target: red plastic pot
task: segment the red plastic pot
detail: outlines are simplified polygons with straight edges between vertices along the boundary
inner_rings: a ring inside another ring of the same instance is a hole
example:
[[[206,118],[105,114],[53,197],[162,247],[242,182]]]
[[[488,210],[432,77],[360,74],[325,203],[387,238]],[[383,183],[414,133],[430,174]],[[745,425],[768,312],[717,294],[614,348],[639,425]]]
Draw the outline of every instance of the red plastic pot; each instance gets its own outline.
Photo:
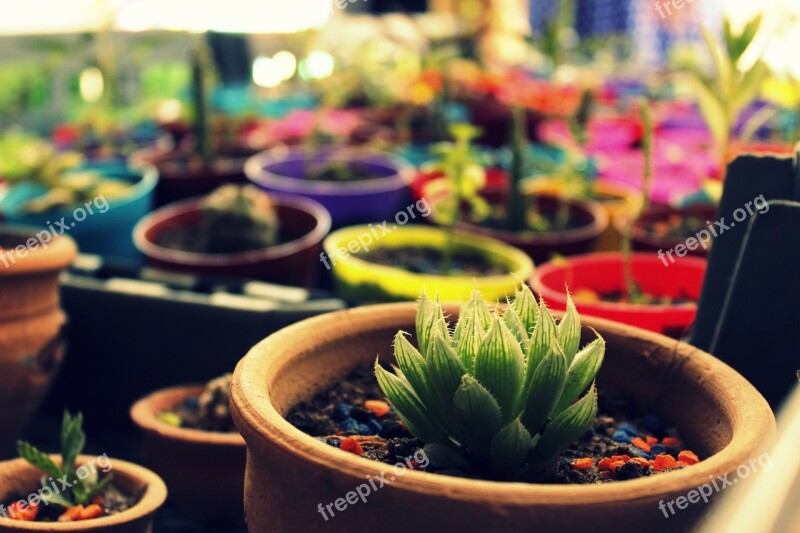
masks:
[[[693,303],[674,305],[646,305],[580,300],[579,290],[589,289],[599,294],[623,292],[625,287],[623,258],[621,253],[609,253],[591,254],[553,261],[540,266],[535,271],[530,283],[533,290],[544,299],[551,308],[557,310],[566,310],[565,286],[575,297],[575,304],[581,314],[612,320],[678,338],[684,335],[694,321],[698,306]],[[699,299],[706,268],[706,260],[690,257],[679,258],[674,264],[664,261],[655,254],[634,254],[632,262],[633,277],[644,293],[668,296],[674,298],[687,297],[695,302]]]
[[[154,266],[172,270],[216,276],[232,276],[249,278],[296,286],[311,287],[315,284],[322,241],[331,229],[331,218],[327,210],[316,202],[304,198],[273,195],[282,227],[291,229],[302,236],[294,240],[261,250],[236,254],[206,254],[182,251],[166,248],[158,244],[158,236],[166,230],[180,227],[190,230],[199,223],[201,215],[200,198],[180,202],[158,209],[140,221],[134,230],[134,241],[137,247]]]

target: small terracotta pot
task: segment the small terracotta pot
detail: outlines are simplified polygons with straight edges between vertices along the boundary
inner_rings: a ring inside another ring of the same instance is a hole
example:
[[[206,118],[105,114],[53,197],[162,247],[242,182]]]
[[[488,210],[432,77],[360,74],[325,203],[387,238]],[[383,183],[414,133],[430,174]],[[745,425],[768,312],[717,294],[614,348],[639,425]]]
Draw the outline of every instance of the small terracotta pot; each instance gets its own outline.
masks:
[[[688,526],[705,507],[696,504],[666,520],[658,505],[661,500],[670,501],[752,459],[774,441],[775,421],[767,403],[748,382],[727,365],[696,348],[650,332],[604,320],[584,319],[584,343],[593,338],[593,327],[607,340],[606,358],[598,380],[605,386],[637,399],[640,408],[656,414],[678,430],[690,448],[708,459],[680,471],[626,481],[592,485],[550,485],[492,482],[403,470],[341,451],[304,434],[283,418],[292,406],[342,379],[357,364],[373,365],[377,353],[383,362],[393,362],[391,343],[397,330],[414,331],[415,303],[363,307],[313,318],[284,329],[256,345],[238,365],[233,378],[231,404],[233,417],[248,446],[248,459],[245,483],[246,522],[251,531],[321,531],[353,529],[395,532],[422,531],[529,531],[532,523],[540,531],[614,531],[623,526],[627,531],[678,531]],[[356,499],[326,521],[318,511],[360,487],[372,476],[384,476],[386,485],[370,491],[366,502]],[[450,305],[444,312],[454,319],[458,310]]]
[[[546,262],[556,255],[570,256],[590,251],[599,237],[609,226],[608,215],[597,203],[586,201],[560,198],[554,195],[541,194],[529,200],[539,211],[553,215],[564,202],[568,206],[570,220],[578,219],[582,226],[562,231],[530,232],[515,233],[510,231],[487,228],[477,224],[467,223],[458,224],[462,229],[469,232],[488,236],[525,251],[533,260],[535,264]],[[488,192],[483,194],[492,205],[505,203],[506,192]]]
[[[306,198],[272,196],[283,227],[304,232],[301,237],[288,242],[260,250],[236,254],[206,254],[174,250],[157,244],[159,234],[169,228],[179,227],[190,228],[198,225],[201,215],[201,199],[190,199],[160,208],[141,220],[134,230],[134,241],[137,247],[151,263],[166,269],[218,276],[238,276],[297,286],[312,287],[316,281],[322,241],[331,228],[331,218],[323,206]]]
[[[143,464],[157,472],[166,482],[170,491],[170,499],[188,516],[202,523],[244,523],[243,494],[246,448],[243,438],[237,433],[224,433],[178,428],[161,422],[156,416],[160,413],[176,409],[187,398],[199,396],[204,389],[203,385],[168,388],[154,393],[134,403],[130,413],[134,422],[144,433]]]
[[[74,241],[67,236],[57,237],[44,245],[39,244],[23,257],[11,249],[24,244],[38,230],[21,227],[0,226],[0,297],[0,374],[2,381],[0,392],[0,456],[5,456],[39,406],[59,368],[65,352],[63,329],[67,320],[59,305],[58,274],[73,261],[77,253]]]
[[[163,504],[167,496],[167,488],[163,481],[154,473],[138,465],[115,459],[111,459],[113,483],[130,494],[142,493],[140,501],[130,509],[114,515],[79,522],[30,522],[14,521],[0,517],[0,532],[70,532],[151,533],[154,514]],[[36,493],[40,487],[41,472],[22,459],[18,459],[0,463],[0,503],[7,504],[12,503],[9,499]],[[88,464],[97,457],[83,455],[78,458],[78,465]],[[60,456],[50,456],[58,464]]]

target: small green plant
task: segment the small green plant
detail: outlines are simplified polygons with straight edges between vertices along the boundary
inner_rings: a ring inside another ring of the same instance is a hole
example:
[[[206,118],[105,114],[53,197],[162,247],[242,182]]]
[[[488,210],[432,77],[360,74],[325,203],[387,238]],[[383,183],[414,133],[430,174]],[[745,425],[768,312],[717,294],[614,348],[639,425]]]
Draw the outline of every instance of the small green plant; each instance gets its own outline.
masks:
[[[503,311],[491,311],[476,290],[462,311],[452,333],[438,301],[432,302],[422,293],[416,317],[416,336],[419,349],[414,347],[401,330],[394,339],[394,352],[398,367],[393,374],[376,363],[375,370],[379,385],[409,431],[425,444],[425,451],[437,468],[502,480],[518,479],[551,466],[561,450],[579,438],[593,424],[597,411],[597,393],[593,382],[604,358],[605,342],[600,336],[580,350],[581,321],[572,300],[568,298],[566,315],[557,323],[543,301],[538,304],[529,288],[524,286]]]
[[[486,177],[480,154],[472,145],[472,141],[480,135],[480,130],[468,124],[455,124],[450,126],[450,133],[455,141],[437,144],[432,150],[440,159],[432,166],[432,170],[442,172],[448,183],[444,197],[437,202],[434,217],[436,221],[446,227],[447,237],[443,250],[441,270],[446,274],[450,270],[454,254],[455,228],[462,216],[464,207],[468,207],[473,220],[483,220],[490,214],[490,205],[478,194],[485,181]]]
[[[733,129],[741,112],[756,98],[763,82],[769,74],[769,67],[759,56],[750,66],[744,66],[743,57],[752,53],[754,39],[761,26],[761,16],[758,15],[747,23],[739,34],[733,33],[728,18],[724,20],[724,42],[719,42],[706,27],[701,28],[708,52],[712,58],[715,72],[713,76],[702,66],[692,62],[684,66],[691,76],[701,112],[718,146],[723,170],[728,156]]]
[[[81,479],[76,473],[76,461],[84,449],[86,438],[82,428],[83,418],[80,413],[76,416],[71,416],[69,412],[64,412],[61,433],[61,466],[49,457],[27,442],[18,441],[17,450],[20,457],[45,474],[41,480],[42,487],[47,487],[50,483],[48,476],[54,480],[64,480],[67,484],[61,483],[63,489],[59,492],[50,490],[46,491],[40,491],[41,501],[47,505],[53,504],[68,509],[91,502],[95,497],[103,493],[112,481],[112,474],[108,473],[100,479],[97,470],[93,468],[86,468],[87,475]]]
[[[254,186],[228,184],[219,188],[206,197],[202,202],[202,222],[200,228],[206,253],[239,253],[261,249],[275,245],[278,241],[280,225],[276,207],[268,194]]]

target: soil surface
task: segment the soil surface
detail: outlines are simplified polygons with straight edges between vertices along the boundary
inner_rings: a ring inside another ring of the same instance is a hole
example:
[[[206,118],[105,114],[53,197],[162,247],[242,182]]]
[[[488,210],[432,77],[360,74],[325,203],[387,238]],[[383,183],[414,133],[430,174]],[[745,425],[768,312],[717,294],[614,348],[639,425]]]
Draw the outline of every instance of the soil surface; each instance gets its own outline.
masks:
[[[374,249],[367,253],[359,255],[360,258],[372,263],[401,269],[412,273],[434,275],[445,275],[441,268],[442,260],[442,254],[441,250],[431,248],[413,247],[391,248],[384,247]],[[462,254],[457,250],[450,269],[446,274],[451,275],[487,276],[507,274],[507,271],[489,262],[486,258],[476,254]]]
[[[709,230],[704,220],[694,216],[689,216],[683,217],[678,214],[672,214],[662,219],[645,223],[643,228],[645,232],[658,237],[682,241],[691,237],[695,237],[702,230]],[[707,246],[711,246],[711,240],[708,241]]]
[[[524,232],[542,233],[559,232],[579,229],[587,226],[589,222],[570,215],[566,212],[562,213],[549,211],[538,209],[533,206],[529,206],[526,213],[526,220],[527,224]],[[472,222],[484,227],[497,230],[507,230],[507,219],[505,207],[495,207],[494,211],[488,219],[478,222]]]
[[[523,481],[535,483],[568,484],[601,483],[647,476],[689,466],[692,459],[682,453],[687,453],[676,431],[668,427],[655,415],[637,413],[632,402],[600,388],[598,415],[593,425],[582,438],[561,452],[555,468],[529,477]],[[371,367],[359,366],[346,377],[310,400],[294,406],[285,418],[300,430],[332,446],[345,448],[353,454],[353,440],[360,444],[361,456],[390,464],[405,461],[424,445],[408,433],[394,412],[390,410],[379,417],[371,408],[376,400],[382,403],[385,399]],[[575,460],[591,458],[591,465],[578,468]],[[435,472],[434,468],[430,466],[425,470]],[[677,462],[678,455],[685,459]]]
[[[96,497],[93,502],[85,505],[86,508],[93,503],[99,505],[103,513],[96,518],[114,515],[130,509],[138,503],[143,495],[144,489],[138,494],[132,495],[115,486],[113,483],[103,492],[101,496]],[[60,506],[54,504],[48,505],[40,504],[34,522],[58,522],[60,517],[65,513],[66,509]],[[9,503],[18,501],[22,496],[11,500]],[[8,509],[9,505],[4,508]]]
[[[177,427],[222,433],[239,432],[236,428],[230,413],[229,402],[231,379],[231,375],[227,374],[208,383],[206,387],[200,395],[188,397],[172,411],[159,413],[158,417],[163,422]]]
[[[370,170],[369,166],[358,162],[330,162],[320,165],[307,165],[304,179],[310,180],[330,182],[339,182],[362,181],[372,179],[376,177]]]
[[[209,244],[209,239],[199,228],[203,225],[199,222],[191,225],[173,226],[165,228],[154,238],[155,244],[164,248],[184,252],[213,255],[226,255],[244,253],[267,249],[263,244],[242,240],[226,243],[213,243],[213,250]],[[287,224],[281,224],[278,234],[278,241],[275,245],[284,244],[299,239],[306,233],[298,228],[287,227]]]

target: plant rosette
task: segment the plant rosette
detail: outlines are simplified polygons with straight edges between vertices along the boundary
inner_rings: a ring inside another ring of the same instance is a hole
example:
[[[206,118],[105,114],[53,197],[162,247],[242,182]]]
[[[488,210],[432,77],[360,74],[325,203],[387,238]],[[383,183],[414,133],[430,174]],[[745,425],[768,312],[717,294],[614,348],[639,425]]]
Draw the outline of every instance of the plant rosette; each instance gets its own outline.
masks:
[[[143,467],[110,457],[109,462],[113,468],[113,484],[130,495],[140,495],[136,504],[124,511],[107,516],[70,522],[46,522],[11,520],[0,516],[0,531],[15,532],[35,531],[48,532],[81,532],[148,533],[152,531],[152,525],[155,514],[165,501],[167,496],[167,487],[159,476]],[[36,494],[40,487],[42,472],[22,459],[0,462],[0,502],[6,502],[21,495]],[[77,457],[77,466],[88,466],[98,458],[85,455]],[[50,458],[56,462],[61,458],[55,455]]]
[[[0,209],[4,222],[46,228],[60,220],[66,225],[66,229],[56,226],[55,231],[62,233],[68,231],[70,236],[75,239],[83,252],[137,260],[141,258],[134,245],[131,236],[135,224],[152,209],[154,190],[159,180],[157,170],[151,166],[132,168],[123,163],[98,163],[87,164],[74,170],[79,174],[84,172],[101,174],[101,179],[113,180],[115,188],[114,196],[101,191],[88,201],[65,207],[56,207],[40,212],[30,212],[26,207],[29,202],[43,199],[50,189],[37,183],[21,182],[8,188],[0,199]],[[120,191],[116,190],[117,184],[124,184],[125,188]]]
[[[680,209],[662,204],[652,204],[649,209],[636,220],[633,230],[633,250],[645,252],[672,251],[679,246],[686,248],[686,254],[697,257],[707,257],[713,242],[708,226],[717,218],[717,207],[706,204],[691,205]],[[626,225],[630,222],[629,218],[618,217],[614,222],[617,232],[623,235]],[[700,231],[705,231],[704,235],[709,235],[708,239],[701,240],[696,237]],[[686,242],[690,238],[697,243],[689,247]]]
[[[205,385],[188,385],[164,389],[151,394],[135,403],[130,412],[133,421],[144,434],[142,463],[156,472],[166,481],[170,491],[169,498],[188,516],[202,523],[243,523],[244,516],[242,507],[246,450],[244,441],[238,433],[209,431],[176,426],[165,422],[161,417],[162,413],[172,412],[186,402],[198,398],[205,389]]]
[[[362,253],[351,253],[349,249],[373,236],[370,226],[356,226],[335,231],[324,242],[325,257],[331,268],[338,293],[347,300],[364,302],[414,300],[424,288],[431,294],[438,294],[444,301],[463,301],[469,298],[473,288],[478,288],[489,301],[502,300],[508,295],[512,295],[533,269],[533,263],[525,253],[494,239],[460,232],[455,233],[455,260],[462,258],[476,258],[497,272],[489,275],[465,274],[454,273],[447,275],[434,271],[437,265],[435,257],[429,261],[431,268],[429,272],[416,272],[396,266],[391,262],[380,264],[373,262],[374,253],[385,254],[405,249],[430,251],[437,254],[444,248],[447,237],[446,231],[435,227],[410,225],[393,228],[391,232],[368,244],[369,250]]]
[[[0,226],[0,255],[7,264],[0,265],[0,375],[4,377],[0,393],[0,456],[5,456],[35,412],[58,371],[65,354],[66,342],[64,331],[67,319],[59,304],[59,273],[71,264],[77,254],[77,247],[69,236],[60,236],[49,242],[47,248],[40,246],[28,252],[25,243],[31,241],[38,229],[20,227]]]
[[[237,367],[232,386],[232,415],[249,448],[244,497],[248,526],[254,531],[326,531],[334,524],[343,529],[349,524],[386,531],[431,530],[464,531],[524,530],[534,523],[549,531],[611,531],[623,523],[630,529],[672,531],[688,527],[706,507],[697,504],[666,519],[658,504],[683,496],[717,476],[729,474],[768,448],[774,438],[774,416],[759,393],[730,367],[694,347],[626,325],[595,319],[583,319],[581,346],[601,335],[607,345],[598,383],[636,399],[637,406],[652,411],[679,432],[689,446],[707,459],[687,468],[632,480],[598,484],[564,485],[487,481],[403,469],[340,450],[302,432],[283,418],[294,405],[307,400],[341,380],[357,365],[374,365],[377,353],[383,365],[394,361],[392,342],[398,331],[415,331],[417,305],[408,303],[364,307],[317,317],[283,329],[253,348]],[[347,494],[368,486],[371,478],[376,484],[364,498],[345,500]],[[454,321],[460,310],[447,305],[443,311]],[[330,502],[334,515],[314,516]]]
[[[165,245],[163,241],[167,235],[192,234],[198,231],[204,222],[203,198],[185,200],[160,208],[141,220],[134,230],[134,243],[152,264],[171,270],[219,276],[236,276],[306,287],[314,286],[318,269],[317,263],[321,249],[322,239],[330,232],[331,222],[330,216],[323,206],[312,200],[305,198],[270,195],[280,227],[278,244],[240,253],[205,253],[178,249]]]
[[[326,148],[309,155],[306,149],[277,147],[252,157],[244,166],[248,179],[268,192],[297,195],[319,202],[331,213],[334,227],[341,227],[348,224],[373,222],[392,219],[398,211],[405,208],[410,200],[408,185],[412,177],[410,167],[398,158],[386,154],[367,152],[352,148]],[[323,179],[319,176],[309,175],[309,170],[339,167],[338,177]]]
[[[613,301],[613,298],[625,294],[624,260],[621,253],[608,252],[558,259],[539,266],[530,281],[531,288],[555,310],[567,309],[564,287],[568,287],[581,314],[611,320],[674,337],[681,337],[693,324],[706,270],[706,260],[690,257],[679,258],[671,265],[665,255],[668,266],[655,254],[633,254],[632,269],[635,282],[644,294],[659,297],[665,297],[676,303],[647,305]]]

